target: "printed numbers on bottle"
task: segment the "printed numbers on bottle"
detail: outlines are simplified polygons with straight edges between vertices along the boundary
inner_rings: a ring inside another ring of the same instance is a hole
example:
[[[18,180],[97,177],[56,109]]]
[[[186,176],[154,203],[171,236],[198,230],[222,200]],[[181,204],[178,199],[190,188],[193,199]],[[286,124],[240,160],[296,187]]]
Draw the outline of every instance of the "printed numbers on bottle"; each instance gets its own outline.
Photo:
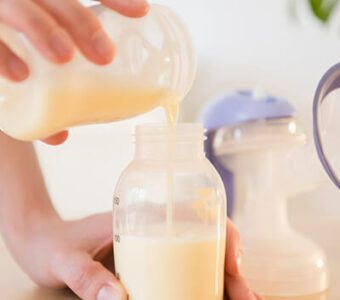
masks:
[[[114,196],[114,203],[115,205],[119,205],[120,203],[120,198],[118,196]]]
[[[115,242],[120,243],[120,235],[116,234],[115,233],[114,238]]]

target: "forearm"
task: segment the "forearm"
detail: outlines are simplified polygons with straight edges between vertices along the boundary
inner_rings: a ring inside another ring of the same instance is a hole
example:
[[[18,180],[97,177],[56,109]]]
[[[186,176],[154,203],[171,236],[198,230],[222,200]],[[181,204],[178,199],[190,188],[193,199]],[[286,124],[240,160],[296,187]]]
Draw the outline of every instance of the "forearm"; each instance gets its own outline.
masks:
[[[59,218],[51,203],[41,172],[37,158],[32,143],[21,142],[13,139],[0,132],[0,228],[6,240],[10,241],[11,237],[14,236],[37,230],[41,230],[44,222],[47,218],[52,219]]]

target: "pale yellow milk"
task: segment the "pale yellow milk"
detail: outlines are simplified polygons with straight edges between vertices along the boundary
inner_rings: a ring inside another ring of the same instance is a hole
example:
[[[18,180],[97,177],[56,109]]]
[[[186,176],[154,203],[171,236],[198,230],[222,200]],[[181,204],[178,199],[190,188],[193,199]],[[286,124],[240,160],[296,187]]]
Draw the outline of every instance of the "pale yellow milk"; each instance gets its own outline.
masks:
[[[169,237],[169,236],[154,238],[125,237],[121,236],[120,242],[115,244],[115,254],[116,272],[127,291],[129,295],[129,300],[223,300],[224,283],[223,281],[224,265],[225,238],[221,238],[205,236],[200,238],[194,237]]]
[[[173,214],[174,190],[174,159],[175,143],[176,143],[174,134],[171,130],[168,135],[168,158],[167,181],[167,214],[166,212],[167,220],[167,231],[168,235],[171,235],[173,230],[172,225]],[[176,126],[178,117],[178,103],[176,102],[164,106],[166,114],[168,125],[170,128],[174,128]]]
[[[118,88],[93,90],[85,88],[79,91],[73,90],[61,90],[52,92],[47,96],[48,108],[50,112],[48,120],[45,120],[44,124],[51,129],[54,127],[70,127],[84,122],[89,123],[116,121],[129,118],[146,112],[160,105],[160,99],[164,98],[167,91],[160,89],[136,88],[130,87],[122,88]]]
[[[18,106],[18,101],[10,101],[16,99],[10,99],[0,104],[0,125],[6,133],[16,138],[23,140],[30,140],[41,139],[59,131],[78,125],[94,123],[102,123],[126,119],[146,112],[154,108],[177,100],[175,93],[158,88],[149,88],[125,86],[111,86],[105,85],[101,86],[96,85],[82,86],[78,88],[65,88],[47,89],[40,95],[41,101],[31,104],[29,108],[24,107],[21,103]],[[161,101],[166,101],[166,103],[161,103]]]

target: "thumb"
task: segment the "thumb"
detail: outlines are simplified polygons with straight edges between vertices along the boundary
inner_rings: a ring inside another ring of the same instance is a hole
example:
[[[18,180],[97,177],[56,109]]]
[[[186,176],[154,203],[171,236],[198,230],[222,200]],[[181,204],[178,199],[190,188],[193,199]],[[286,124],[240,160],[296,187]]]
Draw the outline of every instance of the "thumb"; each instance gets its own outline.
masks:
[[[225,281],[229,299],[234,300],[264,300],[261,296],[256,293],[252,292],[244,278],[240,276],[235,277],[233,276],[226,275]]]
[[[227,228],[227,232],[226,253],[226,270],[229,275],[234,276],[238,276],[240,273],[240,267],[242,251],[241,239],[239,234],[236,228],[228,218]]]
[[[87,300],[126,300],[127,296],[126,292],[115,276],[100,263],[92,259],[89,255],[82,253],[78,253],[64,259],[63,263],[59,263],[55,269],[55,274],[58,279],[62,281],[74,292],[82,299]]]
[[[69,235],[78,237],[77,241],[76,241],[78,249],[85,250],[93,257],[96,257],[98,261],[97,254],[103,250],[109,248],[110,251],[112,248],[112,240],[113,236],[112,223],[112,212],[106,212],[108,213],[103,213],[92,215],[83,219],[72,221],[73,225],[72,227],[72,231],[69,231]]]

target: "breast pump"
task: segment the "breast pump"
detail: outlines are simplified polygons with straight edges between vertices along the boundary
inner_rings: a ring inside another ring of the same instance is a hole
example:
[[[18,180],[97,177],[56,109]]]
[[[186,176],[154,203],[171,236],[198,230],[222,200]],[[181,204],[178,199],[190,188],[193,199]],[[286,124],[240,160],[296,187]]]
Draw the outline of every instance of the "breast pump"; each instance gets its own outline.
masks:
[[[324,253],[320,247],[310,240],[297,232],[290,226],[287,214],[287,198],[305,190],[316,187],[324,179],[316,158],[316,154],[312,146],[305,147],[306,137],[291,105],[285,100],[254,91],[239,91],[229,93],[210,103],[204,110],[201,117],[208,131],[209,140],[207,146],[210,150],[210,154],[220,165],[220,172],[229,172],[225,182],[228,190],[231,181],[234,189],[234,203],[233,220],[239,229],[243,244],[242,273],[253,289],[268,299],[321,300],[326,299],[329,285],[329,277],[327,263]]]
[[[150,11],[145,17],[136,19],[126,17],[101,5],[91,7],[114,44],[116,53],[114,61],[106,66],[98,66],[88,62],[78,51],[71,63],[61,66],[57,66],[47,61],[38,53],[22,35],[0,23],[0,38],[28,63],[31,73],[30,78],[21,83],[13,83],[1,78],[0,83],[0,129],[12,137],[23,140],[41,139],[59,131],[73,126],[92,123],[117,121],[138,115],[159,106],[168,108],[170,121],[177,118],[177,102],[185,96],[194,79],[196,62],[192,41],[187,29],[180,17],[169,8],[159,5],[151,5]]]

